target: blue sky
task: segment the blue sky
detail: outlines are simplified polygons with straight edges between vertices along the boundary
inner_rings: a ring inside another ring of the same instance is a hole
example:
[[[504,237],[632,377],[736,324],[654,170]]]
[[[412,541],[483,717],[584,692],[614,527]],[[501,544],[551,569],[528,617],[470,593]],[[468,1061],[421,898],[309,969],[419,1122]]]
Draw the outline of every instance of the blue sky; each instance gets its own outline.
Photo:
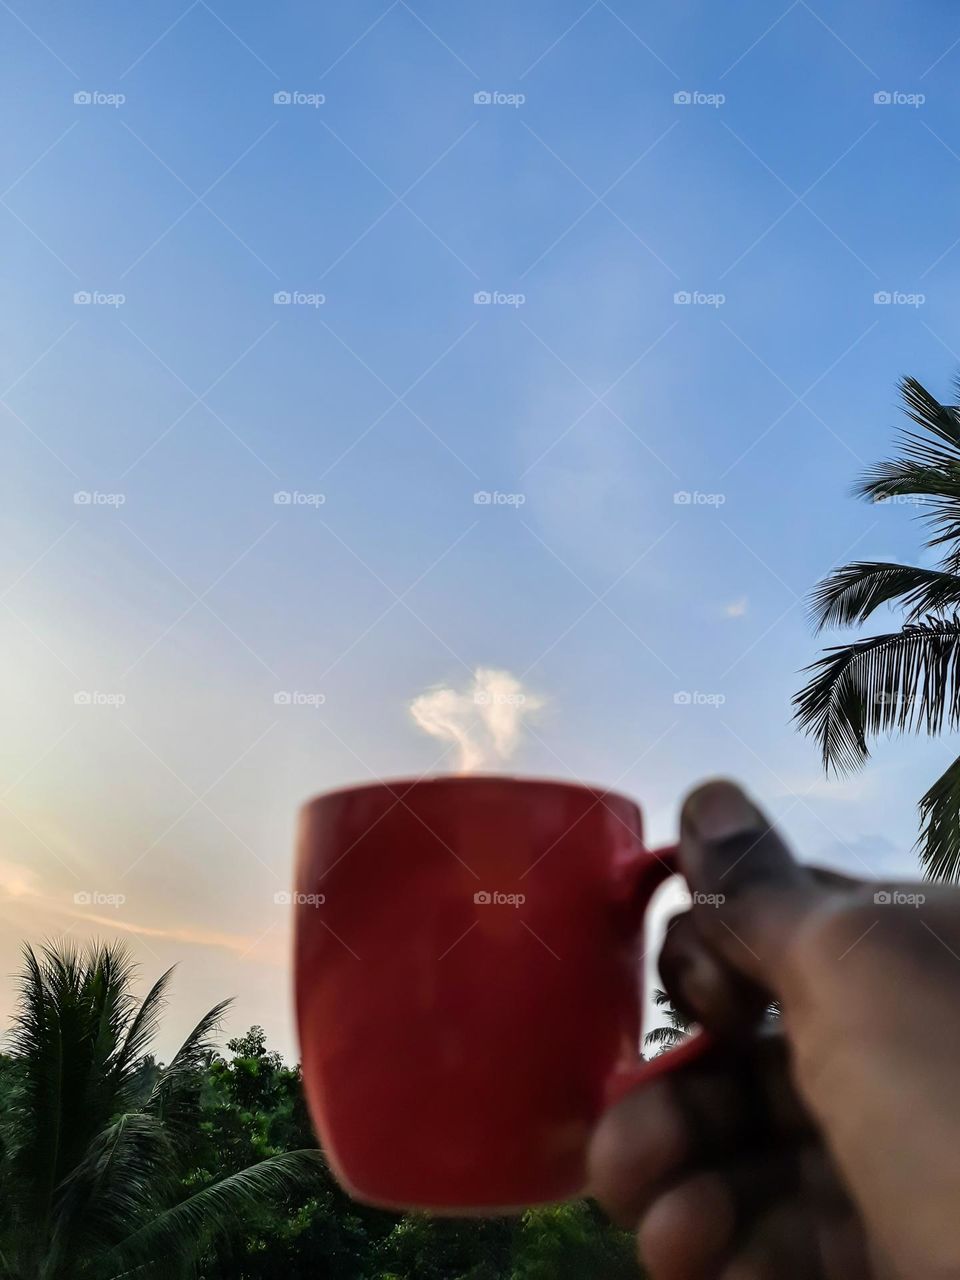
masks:
[[[292,1051],[285,976],[288,921],[272,895],[288,885],[294,809],[305,796],[334,784],[429,769],[444,749],[411,723],[409,701],[438,683],[462,689],[478,665],[507,669],[541,700],[511,768],[615,784],[643,800],[653,837],[670,838],[681,793],[706,773],[740,776],[780,818],[806,857],[881,875],[914,868],[915,800],[951,757],[948,742],[882,743],[862,776],[828,783],[789,717],[799,669],[817,655],[802,599],[824,571],[850,557],[917,559],[920,534],[908,508],[862,506],[848,496],[857,472],[891,449],[898,375],[909,372],[946,397],[956,369],[959,18],[945,3],[864,6],[544,3],[230,6],[180,0],[140,10],[108,3],[92,14],[45,3],[0,7],[7,128],[0,137],[4,471],[0,579],[4,602],[1,851],[4,972],[13,971],[22,936],[125,934],[148,972],[182,961],[177,1026],[227,992],[239,994],[231,1031],[260,1020],[281,1049]],[[322,704],[276,705],[278,690],[322,695]],[[77,891],[125,898],[121,904],[75,904]],[[476,504],[478,490],[520,496],[521,502]],[[277,505],[277,490],[324,498]],[[316,300],[275,304],[277,292]]]

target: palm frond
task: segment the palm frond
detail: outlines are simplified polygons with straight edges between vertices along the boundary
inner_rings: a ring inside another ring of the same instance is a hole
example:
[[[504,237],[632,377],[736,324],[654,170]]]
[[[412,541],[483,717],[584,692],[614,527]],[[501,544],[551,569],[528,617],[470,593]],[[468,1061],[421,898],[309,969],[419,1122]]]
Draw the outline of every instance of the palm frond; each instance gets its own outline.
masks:
[[[845,771],[857,767],[868,758],[867,736],[895,730],[940,733],[945,722],[952,730],[960,726],[960,617],[955,615],[949,620],[933,618],[905,626],[900,632],[869,637],[843,646],[833,646],[806,670],[813,673],[806,686],[794,697],[795,717],[802,729],[819,741],[824,767]]]
[[[188,1134],[195,1120],[198,1101],[197,1084],[202,1066],[215,1049],[213,1034],[218,1028],[223,1015],[232,1002],[229,998],[216,1005],[204,1015],[183,1042],[168,1065],[159,1073],[145,1107],[150,1113],[160,1116],[171,1129],[182,1134]]]
[[[21,1097],[23,1131],[30,1136],[20,1149],[15,1179],[19,1189],[19,1210],[23,1218],[43,1229],[51,1214],[54,1191],[59,1179],[63,1142],[63,1077],[67,1064],[50,989],[57,979],[62,987],[76,954],[65,947],[56,964],[49,949],[41,949],[39,954],[28,944],[23,947],[23,969],[20,976],[16,1011],[10,1040],[12,1053],[23,1065]]]
[[[953,549],[944,559],[941,568],[951,573],[960,569],[960,407],[940,403],[916,379],[906,378],[901,381],[901,393],[905,412],[923,431],[898,432],[899,456],[868,469],[854,487],[854,494],[872,501],[883,501],[901,497],[913,497],[925,509],[921,514],[933,531],[925,544],[934,547],[950,544]]]
[[[953,453],[957,461],[960,462],[960,410],[957,406],[945,405],[924,388],[922,384],[914,378],[907,376],[900,380],[900,390],[905,412],[917,425],[944,442]]]
[[[854,488],[854,494],[878,503],[907,497],[919,508],[918,517],[931,529],[923,544],[934,550],[949,544],[951,549],[941,557],[940,567],[943,571],[956,573],[960,564],[960,550],[956,547],[960,539],[960,463],[943,461],[939,467],[919,465],[903,459],[879,464],[870,470]]]
[[[657,1008],[665,1010],[669,1025],[672,1029],[684,1032],[688,1031],[690,1027],[690,1021],[684,1014],[674,1007],[670,997],[664,990],[656,988],[653,993],[653,1002]]]
[[[315,1180],[322,1180],[326,1166],[320,1151],[300,1150],[272,1157],[221,1180],[160,1213],[104,1253],[99,1263],[125,1269],[152,1264],[169,1254],[197,1256],[211,1239],[226,1232],[267,1202],[277,1200],[292,1192],[301,1192]]]
[[[663,1051],[681,1043],[691,1031],[690,1021],[678,1010],[673,1005],[669,995],[662,989],[656,988],[652,995],[654,1005],[659,1009],[665,1011],[668,1020],[667,1024],[651,1029],[643,1038],[644,1047],[658,1047]]]
[[[688,1033],[669,1026],[660,1026],[649,1031],[644,1037],[644,1047],[658,1047],[662,1049],[668,1049],[674,1047],[683,1041]]]
[[[177,1188],[175,1151],[162,1121],[141,1111],[114,1117],[91,1142],[83,1157],[57,1190],[55,1228],[49,1256],[67,1252],[96,1252],[128,1235],[174,1196]]]
[[[811,600],[811,615],[818,630],[831,626],[851,625],[865,621],[880,605],[896,600],[902,604],[910,621],[960,605],[960,575],[891,563],[857,561],[836,570],[816,587]]]
[[[106,945],[101,942],[93,942],[84,958],[80,988],[82,997],[88,1002],[90,1009],[91,1043],[96,1063],[103,1065],[113,1057],[135,1012],[137,1003],[130,989],[136,970],[136,965],[129,950],[122,944]]]
[[[960,497],[938,500],[931,511],[925,514],[923,518],[932,531],[925,544],[932,549],[946,546],[947,550],[941,553],[940,567],[943,572],[960,573]]]
[[[117,1082],[127,1088],[139,1080],[139,1067],[159,1028],[159,1022],[166,1004],[166,990],[174,970],[172,966],[160,976],[144,998],[130,1023],[116,1057],[113,1069]]]
[[[919,806],[921,821],[921,829],[917,844],[926,875],[930,879],[956,882],[960,875],[960,759],[956,759],[922,797]]]
[[[922,434],[912,431],[897,433],[902,456],[869,469],[853,489],[856,494],[874,501],[907,495],[952,497],[960,494],[960,416],[956,407],[942,404],[914,378],[901,379],[900,388],[904,411],[922,430]]]
[[[869,468],[853,486],[853,495],[875,503],[882,503],[898,497],[915,497],[921,506],[939,499],[955,499],[960,491],[955,470],[960,461],[937,449],[913,433],[900,431],[896,437],[901,450],[901,457],[879,463]]]

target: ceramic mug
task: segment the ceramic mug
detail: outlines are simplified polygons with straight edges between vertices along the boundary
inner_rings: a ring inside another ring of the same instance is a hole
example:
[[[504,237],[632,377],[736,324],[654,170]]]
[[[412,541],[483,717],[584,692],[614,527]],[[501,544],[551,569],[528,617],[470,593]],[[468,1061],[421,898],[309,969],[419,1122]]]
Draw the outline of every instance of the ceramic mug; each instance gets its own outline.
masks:
[[[447,1213],[502,1212],[578,1196],[584,1188],[587,1142],[600,1113],[612,1099],[703,1052],[703,1035],[645,1064],[639,1058],[644,912],[657,885],[676,872],[676,849],[647,850],[638,805],[624,796],[588,786],[490,775],[440,777],[362,785],[325,794],[304,806],[300,821],[295,903],[296,1004],[305,1091],[315,1126],[337,1178],[355,1198],[386,1207]]]

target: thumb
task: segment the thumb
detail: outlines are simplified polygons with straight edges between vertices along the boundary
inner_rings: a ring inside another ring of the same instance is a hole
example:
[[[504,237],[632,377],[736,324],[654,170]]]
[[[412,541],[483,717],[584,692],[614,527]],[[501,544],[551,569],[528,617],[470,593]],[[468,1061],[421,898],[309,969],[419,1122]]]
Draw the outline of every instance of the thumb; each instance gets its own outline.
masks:
[[[680,862],[693,896],[693,915],[697,929],[710,948],[733,968],[753,979],[775,995],[779,993],[791,942],[803,922],[825,894],[809,872],[799,865],[771,823],[735,783],[719,779],[700,786],[687,797],[681,815]]]

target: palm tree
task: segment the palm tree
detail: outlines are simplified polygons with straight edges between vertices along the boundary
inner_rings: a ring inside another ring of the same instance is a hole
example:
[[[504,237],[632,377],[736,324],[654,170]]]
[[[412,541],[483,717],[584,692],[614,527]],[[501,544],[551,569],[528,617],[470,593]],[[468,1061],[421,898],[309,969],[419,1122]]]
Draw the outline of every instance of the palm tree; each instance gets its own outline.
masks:
[[[900,455],[869,470],[856,485],[854,494],[874,502],[904,499],[920,504],[929,532],[924,544],[938,555],[935,569],[891,563],[855,562],[834,571],[815,588],[811,611],[817,628],[862,624],[882,604],[894,604],[904,612],[900,629],[830,647],[810,668],[810,682],[794,697],[795,717],[803,729],[818,740],[825,769],[846,772],[861,766],[869,758],[868,739],[882,732],[925,732],[931,736],[960,727],[960,407],[940,403],[917,381],[909,377],[900,382],[905,411],[917,428],[899,433]],[[960,758],[954,761],[919,801],[921,828],[918,844],[921,861],[930,879],[960,880]]]
[[[18,1007],[13,1019],[10,1056],[2,1059],[0,1090],[0,1275],[5,1280],[111,1280],[194,1275],[194,1262],[215,1235],[237,1228],[264,1199],[297,1189],[320,1174],[322,1164],[316,1151],[296,1151],[268,1159],[184,1197],[182,1179],[189,1166],[190,1143],[196,1138],[202,1070],[213,1054],[212,1034],[229,1002],[218,1004],[203,1017],[166,1066],[158,1067],[147,1051],[158,1028],[171,971],[164,973],[140,1002],[130,992],[135,969],[124,946],[93,943],[83,953],[66,944],[25,949]]]
[[[678,1046],[692,1034],[696,1025],[688,1018],[673,1006],[670,996],[661,989],[654,989],[652,1000],[657,1008],[666,1010],[667,1024],[654,1028],[644,1036],[644,1048],[655,1047],[658,1052],[656,1056]],[[763,1021],[769,1023],[777,1021],[782,1013],[780,1002],[775,1000],[769,1003],[763,1011]]]
[[[657,1008],[665,1011],[667,1023],[651,1030],[644,1037],[644,1048],[656,1048],[659,1054],[679,1045],[692,1032],[692,1025],[688,1019],[673,1006],[670,998],[663,989],[655,989],[653,993],[653,1001]]]

